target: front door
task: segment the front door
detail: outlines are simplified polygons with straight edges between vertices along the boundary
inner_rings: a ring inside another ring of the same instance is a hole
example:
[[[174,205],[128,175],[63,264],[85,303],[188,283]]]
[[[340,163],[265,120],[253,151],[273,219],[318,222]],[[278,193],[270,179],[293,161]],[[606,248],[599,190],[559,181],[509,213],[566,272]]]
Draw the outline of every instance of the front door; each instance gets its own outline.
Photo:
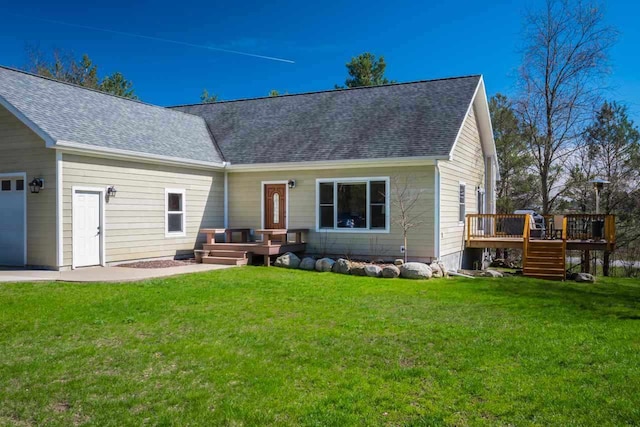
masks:
[[[267,229],[286,229],[286,208],[287,204],[286,197],[286,188],[287,184],[264,184],[264,199],[265,203],[264,210],[264,227]]]
[[[89,191],[78,191],[74,193],[73,206],[73,257],[75,267],[95,266],[101,264],[101,231],[100,227],[101,205],[101,193]]]
[[[0,178],[0,266],[21,266],[25,265],[25,227],[26,213],[25,202],[26,194],[24,176],[11,177],[6,175]]]

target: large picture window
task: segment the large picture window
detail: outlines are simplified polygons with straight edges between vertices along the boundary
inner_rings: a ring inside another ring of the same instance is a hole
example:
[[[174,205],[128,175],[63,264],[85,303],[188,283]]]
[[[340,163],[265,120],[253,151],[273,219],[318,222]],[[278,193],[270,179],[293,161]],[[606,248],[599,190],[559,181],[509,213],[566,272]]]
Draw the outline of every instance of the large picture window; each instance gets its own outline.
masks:
[[[166,215],[166,237],[177,237],[186,235],[186,212],[185,189],[165,189]]]
[[[388,231],[388,192],[389,182],[388,178],[349,178],[345,179],[318,180],[317,187],[317,197],[318,203],[317,210],[318,230],[351,231]]]

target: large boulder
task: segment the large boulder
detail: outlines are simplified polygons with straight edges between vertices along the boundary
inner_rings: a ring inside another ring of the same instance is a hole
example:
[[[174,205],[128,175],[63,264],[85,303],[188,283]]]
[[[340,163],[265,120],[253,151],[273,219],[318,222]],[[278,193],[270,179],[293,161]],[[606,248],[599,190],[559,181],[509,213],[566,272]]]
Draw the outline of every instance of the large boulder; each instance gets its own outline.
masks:
[[[439,278],[443,277],[443,273],[438,263],[434,261],[428,266],[431,268],[433,277],[435,278]]]
[[[588,273],[577,273],[575,277],[575,281],[577,282],[594,283],[596,278],[592,275]]]
[[[359,263],[353,263],[352,262],[350,271],[351,275],[358,276],[366,276],[365,268],[365,264]]]
[[[316,260],[310,257],[306,257],[304,258],[303,258],[299,265],[299,269],[304,270],[311,271],[315,269]]]
[[[484,277],[495,277],[493,278],[499,277],[503,277],[503,275],[500,271],[488,269],[484,271],[482,275]]]
[[[405,263],[404,262],[402,259],[397,259],[394,261],[394,265],[396,266],[400,266]]]
[[[395,265],[386,265],[382,270],[382,277],[385,278],[396,278],[400,276],[400,269]]]
[[[364,266],[364,269],[366,276],[371,277],[380,277],[382,273],[382,268],[377,265],[372,264]]]
[[[449,276],[448,270],[444,263],[442,261],[438,261],[437,263],[441,270],[443,274],[443,277],[448,278]]]
[[[300,258],[293,253],[288,252],[278,257],[274,263],[274,266],[279,267],[290,268],[294,269],[298,268],[301,262]]]
[[[335,263],[332,268],[333,273],[344,274],[350,274],[351,267],[351,263],[348,260],[340,258]]]
[[[432,272],[431,268],[427,265],[422,263],[416,262],[408,262],[400,266],[400,271],[401,277],[408,279],[430,279],[432,276]]]
[[[315,264],[315,269],[320,272],[331,272],[332,268],[335,263],[335,261],[329,258],[322,258],[318,260],[317,260]]]

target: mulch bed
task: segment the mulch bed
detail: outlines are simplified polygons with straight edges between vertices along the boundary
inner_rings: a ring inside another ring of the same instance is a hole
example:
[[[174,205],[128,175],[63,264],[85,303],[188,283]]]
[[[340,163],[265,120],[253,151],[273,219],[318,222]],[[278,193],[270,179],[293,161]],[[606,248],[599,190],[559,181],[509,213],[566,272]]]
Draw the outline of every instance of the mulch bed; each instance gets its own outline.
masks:
[[[117,267],[136,268],[144,268],[148,269],[165,268],[183,266],[192,264],[196,263],[194,259],[190,259],[188,260],[164,260],[146,261],[142,261],[124,264],[117,265]]]

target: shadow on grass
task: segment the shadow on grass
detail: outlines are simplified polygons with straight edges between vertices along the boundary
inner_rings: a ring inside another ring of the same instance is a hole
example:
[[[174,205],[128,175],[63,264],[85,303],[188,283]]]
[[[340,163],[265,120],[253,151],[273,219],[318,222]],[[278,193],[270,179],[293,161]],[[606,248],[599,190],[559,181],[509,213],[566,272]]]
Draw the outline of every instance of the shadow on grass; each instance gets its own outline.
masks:
[[[508,296],[514,299],[515,304],[526,304],[532,301],[538,301],[541,305],[573,308],[583,311],[587,311],[597,316],[610,317],[627,320],[640,320],[640,281],[631,279],[601,279],[600,283],[592,284],[548,281],[525,278],[511,278],[507,279],[494,279],[490,281],[496,286],[487,286],[477,291],[496,297]]]

